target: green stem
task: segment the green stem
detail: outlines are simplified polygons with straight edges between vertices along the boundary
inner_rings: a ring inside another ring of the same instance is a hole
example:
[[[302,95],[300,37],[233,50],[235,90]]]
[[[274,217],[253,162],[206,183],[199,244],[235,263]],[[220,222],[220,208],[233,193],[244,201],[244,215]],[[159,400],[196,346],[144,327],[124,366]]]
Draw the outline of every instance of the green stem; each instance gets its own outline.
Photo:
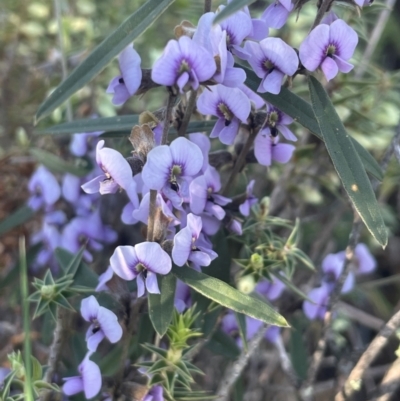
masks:
[[[22,299],[23,320],[24,338],[24,361],[25,371],[24,392],[25,400],[29,401],[33,401],[32,385],[31,380],[32,376],[31,351],[30,326],[30,316],[28,296],[29,296],[27,267],[25,243],[25,238],[20,236],[19,242],[20,264],[20,280]]]

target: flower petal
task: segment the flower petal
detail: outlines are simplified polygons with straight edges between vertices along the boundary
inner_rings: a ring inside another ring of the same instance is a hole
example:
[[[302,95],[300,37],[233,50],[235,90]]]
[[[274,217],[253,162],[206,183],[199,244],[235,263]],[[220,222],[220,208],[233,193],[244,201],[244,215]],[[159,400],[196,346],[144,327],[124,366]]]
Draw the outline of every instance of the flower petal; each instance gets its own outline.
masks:
[[[116,315],[111,311],[101,306],[99,309],[98,317],[98,321],[104,334],[111,343],[117,342],[121,339],[122,335],[122,329],[119,323],[118,324],[118,319]]]
[[[280,163],[287,163],[290,159],[292,156],[295,149],[294,145],[279,143],[272,146],[272,159]]]
[[[91,322],[95,319],[97,318],[98,311],[100,306],[96,298],[92,295],[88,297],[81,300],[81,314],[85,321]]]
[[[193,176],[197,174],[201,169],[203,165],[203,155],[199,147],[194,143],[190,141],[184,137],[179,137],[172,142],[170,146],[171,155],[172,155],[173,164],[177,164],[182,167],[182,176]]]
[[[339,18],[330,25],[330,42],[336,45],[336,49],[335,54],[344,60],[348,60],[352,57],[358,42],[358,36],[355,30],[346,24],[347,23]]]
[[[165,275],[171,270],[172,264],[170,256],[164,251],[158,243],[154,242],[144,242],[139,244],[135,245],[135,249],[137,257],[139,260],[149,271]]]
[[[118,246],[115,250],[113,254],[110,259],[110,264],[113,270],[117,275],[125,280],[133,280],[137,276],[137,272],[133,269],[139,262],[138,257],[136,254],[135,248],[131,246]]]
[[[166,145],[154,147],[148,154],[147,157],[147,161],[143,168],[142,173],[142,178],[144,182],[148,188],[153,189],[160,190],[164,185],[169,178],[173,164],[173,161],[171,153],[170,147]]]
[[[134,95],[140,86],[142,78],[141,59],[139,55],[133,47],[129,45],[120,53],[119,58],[119,63],[122,76],[125,84],[130,96]]]
[[[150,271],[148,273],[147,271],[146,284],[146,288],[149,293],[156,294],[160,294],[160,292],[157,279],[157,275],[154,273]]]
[[[327,56],[323,62],[322,61],[321,68],[327,80],[328,81],[329,81],[335,77],[338,73],[338,66],[334,60],[334,59],[331,58]]]

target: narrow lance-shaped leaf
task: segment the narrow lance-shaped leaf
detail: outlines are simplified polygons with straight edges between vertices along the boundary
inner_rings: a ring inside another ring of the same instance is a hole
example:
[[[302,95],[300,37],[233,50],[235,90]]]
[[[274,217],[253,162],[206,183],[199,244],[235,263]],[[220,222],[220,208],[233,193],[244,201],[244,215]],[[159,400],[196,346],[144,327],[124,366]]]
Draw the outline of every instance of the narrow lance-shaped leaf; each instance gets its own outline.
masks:
[[[268,304],[260,300],[244,294],[218,279],[208,276],[207,275],[185,267],[178,268],[173,265],[172,272],[176,277],[201,294],[221,305],[240,313],[242,313],[269,324],[280,326],[288,326],[286,320]]]
[[[217,14],[214,20],[214,24],[219,22],[233,14],[237,11],[246,6],[251,4],[257,0],[232,0],[221,12]]]
[[[0,235],[1,235],[22,224],[28,221],[35,215],[35,211],[26,205],[24,205],[16,211],[6,218],[0,222]]]
[[[52,93],[40,107],[36,115],[36,120],[39,120],[49,114],[66,100],[73,94],[87,83],[103,69],[113,57],[117,55],[130,43],[145,31],[157,18],[174,0],[148,0],[145,4],[129,17],[112,33],[100,44],[91,53]]]
[[[78,159],[81,165],[77,165],[67,162],[61,158],[51,153],[41,149],[37,148],[33,148],[29,151],[36,159],[40,163],[47,167],[51,171],[55,173],[59,173],[63,174],[67,172],[71,174],[79,177],[83,177],[89,173],[92,167],[90,163],[85,159]]]
[[[385,247],[387,243],[388,237],[387,231],[383,221],[377,201],[369,179],[354,148],[353,144],[332,104],[328,95],[318,80],[310,75],[309,80],[309,86],[314,114],[317,120],[329,154],[346,191],[354,205],[361,218],[371,233],[380,244]]]
[[[169,325],[172,319],[174,307],[174,299],[176,284],[176,278],[171,274],[169,274],[164,276],[160,275],[157,276],[160,292],[160,294],[148,294],[149,311],[149,315],[154,328],[160,336],[163,336],[166,332]]]
[[[315,135],[322,140],[324,139],[317,121],[314,115],[312,107],[310,104],[286,88],[282,86],[280,93],[276,95],[269,93],[258,93],[262,98],[293,118],[297,122],[309,130]],[[379,180],[383,180],[383,173],[381,168],[377,162],[365,148],[353,138],[350,139],[362,162],[366,170]],[[257,91],[261,80],[256,75],[253,71],[241,65],[239,66],[245,70],[247,77],[245,84],[254,91]]]

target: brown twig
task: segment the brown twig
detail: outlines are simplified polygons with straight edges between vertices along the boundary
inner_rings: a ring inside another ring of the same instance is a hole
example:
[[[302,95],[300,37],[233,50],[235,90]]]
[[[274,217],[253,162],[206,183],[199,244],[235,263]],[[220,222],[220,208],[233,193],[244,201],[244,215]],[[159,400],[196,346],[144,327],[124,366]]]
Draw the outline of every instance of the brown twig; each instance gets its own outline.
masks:
[[[196,90],[191,90],[186,108],[185,113],[178,131],[178,136],[185,136],[190,120],[191,116],[192,116],[196,101],[198,91]]]
[[[213,0],[205,0],[204,5],[204,13],[206,13],[211,11],[212,1]]]
[[[258,132],[257,130],[252,130],[249,135],[247,140],[238,157],[234,165],[230,175],[224,188],[222,192],[222,195],[226,196],[238,173],[240,172],[244,165],[246,160],[246,157],[250,149],[253,144]]]
[[[259,329],[251,340],[248,344],[247,351],[244,347],[238,359],[226,370],[218,388],[216,400],[220,401],[224,401],[228,400],[229,394],[231,389],[236,381],[240,376],[246,366],[249,359],[259,347],[260,344],[264,336],[268,326],[264,323]]]
[[[367,369],[378,355],[385,345],[386,345],[389,338],[400,325],[400,310],[398,310],[380,331],[363,354],[358,362],[351,372],[344,385],[343,390],[338,393],[335,398],[335,401],[343,401],[351,399],[351,397],[361,389],[362,379]]]

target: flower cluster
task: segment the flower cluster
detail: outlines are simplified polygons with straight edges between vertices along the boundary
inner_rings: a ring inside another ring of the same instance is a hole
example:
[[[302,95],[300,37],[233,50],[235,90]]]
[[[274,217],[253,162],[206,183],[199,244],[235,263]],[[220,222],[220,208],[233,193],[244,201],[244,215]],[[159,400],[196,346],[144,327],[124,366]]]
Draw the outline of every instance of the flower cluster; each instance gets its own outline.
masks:
[[[324,318],[329,300],[330,295],[333,289],[335,284],[342,272],[346,257],[344,250],[335,254],[330,254],[326,256],[322,262],[322,268],[323,276],[321,286],[313,289],[307,295],[309,300],[304,301],[303,306],[303,310],[306,316],[311,320]],[[369,274],[376,268],[376,262],[365,244],[361,243],[356,246],[354,253],[354,257],[352,261],[352,269],[345,282],[342,289],[342,293],[350,292],[353,289],[355,281],[355,275]]]

